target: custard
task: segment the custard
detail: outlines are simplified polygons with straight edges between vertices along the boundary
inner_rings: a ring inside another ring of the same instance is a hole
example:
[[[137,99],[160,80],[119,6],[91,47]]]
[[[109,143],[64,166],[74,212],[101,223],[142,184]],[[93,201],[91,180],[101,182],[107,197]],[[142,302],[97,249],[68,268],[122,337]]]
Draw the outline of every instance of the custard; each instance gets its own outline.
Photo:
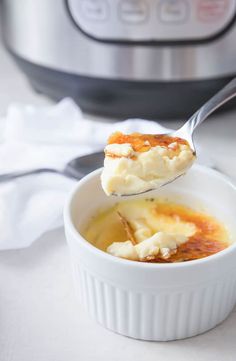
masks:
[[[181,138],[164,135],[154,135],[135,133],[128,135],[118,132],[116,132],[109,137],[108,144],[105,148],[105,156],[104,167],[101,178],[103,188],[106,194],[127,195],[140,193],[157,188],[166,183],[173,180],[188,170],[195,160],[195,155],[193,151],[190,147],[187,141]]]
[[[118,203],[111,208],[99,212],[93,216],[84,229],[83,237],[96,247],[115,256],[135,261],[163,263],[168,263],[189,261],[206,257],[214,254],[226,248],[230,245],[230,237],[225,227],[215,218],[203,212],[200,212],[181,204],[170,202],[163,199],[152,199],[130,200]]]

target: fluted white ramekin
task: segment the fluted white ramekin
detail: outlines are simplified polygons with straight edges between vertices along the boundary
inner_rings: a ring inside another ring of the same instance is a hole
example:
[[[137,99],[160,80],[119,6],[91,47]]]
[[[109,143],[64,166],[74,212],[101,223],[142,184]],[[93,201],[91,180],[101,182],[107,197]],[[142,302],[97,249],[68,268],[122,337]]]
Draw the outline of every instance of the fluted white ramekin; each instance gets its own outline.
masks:
[[[149,264],[119,259],[97,249],[86,241],[80,234],[81,228],[96,209],[116,203],[118,198],[108,198],[101,189],[100,182],[100,170],[96,170],[78,183],[65,208],[64,218],[66,234],[70,250],[76,288],[78,288],[84,305],[88,310],[92,317],[105,327],[120,334],[143,340],[157,340],[161,341],[185,338],[199,334],[212,328],[224,320],[230,313],[236,302],[236,246],[235,242],[225,250],[207,258],[189,262],[172,264]],[[199,209],[204,209],[219,218],[230,228],[232,233],[236,227],[236,189],[227,178],[214,171],[204,167],[196,165],[183,177],[163,188],[157,192],[148,194],[148,196],[168,195],[173,199]]]

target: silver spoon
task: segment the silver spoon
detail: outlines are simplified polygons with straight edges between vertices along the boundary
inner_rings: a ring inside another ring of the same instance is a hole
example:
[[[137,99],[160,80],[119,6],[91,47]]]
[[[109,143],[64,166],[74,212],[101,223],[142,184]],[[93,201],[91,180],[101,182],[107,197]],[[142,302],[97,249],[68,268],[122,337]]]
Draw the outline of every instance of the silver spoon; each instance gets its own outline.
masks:
[[[26,176],[39,174],[44,173],[50,173],[59,174],[67,177],[73,179],[79,180],[92,171],[98,168],[102,167],[104,159],[104,153],[102,150],[101,152],[93,153],[83,156],[78,157],[72,160],[62,169],[43,168],[37,169],[32,169],[20,171],[17,171],[0,175],[0,183],[9,181]]]
[[[197,111],[195,112],[187,122],[185,122],[183,126],[177,130],[173,132],[167,133],[161,135],[166,135],[172,137],[178,137],[187,140],[192,150],[194,155],[196,155],[196,151],[193,139],[193,135],[196,128],[215,111],[231,99],[236,96],[236,78],[231,81],[223,88],[218,92],[209,100]],[[124,195],[120,194],[112,193],[113,196],[132,196],[149,192],[155,189],[152,188],[139,193],[127,194]],[[160,186],[164,186],[174,181],[178,178],[184,175],[184,171],[182,174],[178,174],[177,176],[170,179],[160,185]]]
[[[175,131],[166,135],[174,137],[179,137],[187,140],[190,146],[196,155],[196,151],[193,140],[193,134],[196,128],[205,120],[215,111],[231,99],[236,96],[236,78],[235,78],[231,81],[223,88],[218,92],[202,106],[199,110],[195,112],[187,122],[180,128],[176,131]]]
[[[62,170],[49,168],[33,169],[22,171],[17,171],[0,175],[0,182],[4,182],[30,175],[33,175],[43,173],[53,173],[60,174],[73,179],[80,179],[95,169],[102,167],[104,158],[104,152],[98,152],[76,158],[69,162]],[[174,132],[168,133],[167,135],[175,137],[179,137],[187,140],[194,153],[196,153],[196,151],[193,140],[193,133],[197,126],[201,124],[211,114],[217,109],[231,99],[236,96],[236,77],[202,106],[181,128]]]

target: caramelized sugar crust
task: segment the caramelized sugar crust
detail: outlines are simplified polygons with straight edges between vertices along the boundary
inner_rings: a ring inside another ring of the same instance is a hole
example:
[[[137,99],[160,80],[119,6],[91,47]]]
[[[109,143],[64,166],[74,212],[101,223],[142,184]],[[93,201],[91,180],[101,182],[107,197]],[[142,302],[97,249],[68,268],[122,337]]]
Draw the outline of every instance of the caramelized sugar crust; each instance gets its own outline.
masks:
[[[132,147],[135,152],[145,152],[156,146],[168,147],[171,143],[176,143],[176,151],[177,149],[180,144],[189,146],[188,142],[184,139],[177,137],[173,137],[166,135],[156,135],[146,134],[134,133],[127,135],[120,132],[115,132],[110,136],[108,140],[108,144],[122,144],[126,143],[131,144]],[[175,150],[174,148],[171,149]]]
[[[212,255],[221,251],[229,246],[228,237],[226,229],[218,222],[214,218],[204,214],[196,212],[184,206],[173,204],[159,204],[154,210],[157,216],[163,214],[174,218],[178,218],[182,221],[194,223],[197,230],[193,236],[191,236],[187,242],[179,246],[176,253],[166,260],[158,258],[150,262],[170,263],[177,262],[181,262],[203,258]]]
[[[130,201],[131,206],[130,210],[131,216],[135,209],[140,217],[139,219],[146,221],[149,225],[154,233],[160,231],[167,232],[166,227],[163,230],[163,222],[168,225],[179,223],[192,223],[196,232],[190,236],[187,242],[181,245],[177,248],[177,252],[167,259],[157,258],[144,262],[161,263],[169,263],[190,261],[203,258],[214,254],[226,248],[230,245],[230,239],[227,229],[215,218],[205,213],[195,211],[187,206],[166,201],[151,198],[141,201]],[[101,213],[90,222],[84,235],[86,239],[101,250],[106,251],[107,247],[113,242],[123,242],[127,241],[127,234],[120,220],[117,212],[123,213],[122,202],[114,207]],[[130,227],[130,233],[136,231]],[[142,211],[149,209],[147,213]]]

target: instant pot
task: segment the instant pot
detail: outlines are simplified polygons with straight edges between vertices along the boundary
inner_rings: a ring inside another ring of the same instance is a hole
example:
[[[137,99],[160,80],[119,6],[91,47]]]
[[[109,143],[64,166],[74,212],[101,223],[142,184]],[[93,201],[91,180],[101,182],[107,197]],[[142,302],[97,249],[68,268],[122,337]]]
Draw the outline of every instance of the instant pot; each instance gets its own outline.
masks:
[[[134,117],[159,118],[186,117],[193,112],[208,98],[236,74],[236,0],[23,0],[0,0],[4,40],[7,47],[36,90],[58,100],[68,95],[76,100],[83,110],[100,115],[115,117]]]

